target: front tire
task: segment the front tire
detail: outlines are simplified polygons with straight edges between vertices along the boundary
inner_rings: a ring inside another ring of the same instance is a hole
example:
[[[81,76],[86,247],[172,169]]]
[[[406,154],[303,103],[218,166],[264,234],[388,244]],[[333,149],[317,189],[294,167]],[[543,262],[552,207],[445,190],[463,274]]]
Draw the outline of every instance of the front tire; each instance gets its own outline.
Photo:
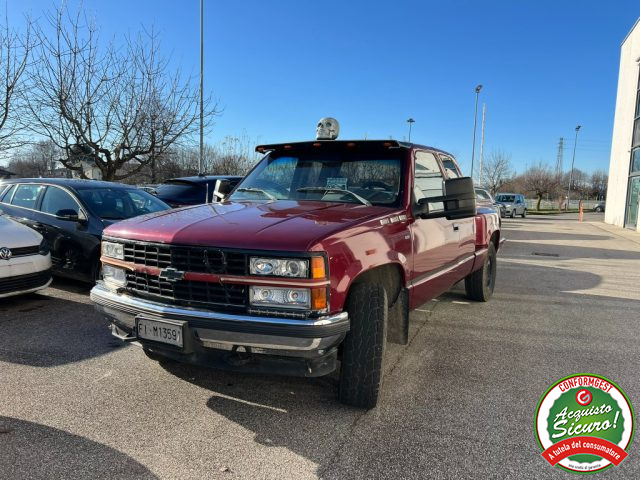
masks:
[[[350,329],[343,343],[338,396],[340,401],[345,404],[356,407],[370,409],[377,405],[383,377],[383,363],[387,333],[388,305],[386,292],[382,284],[372,283],[363,283],[352,286],[347,303],[347,309],[350,320]]]
[[[496,252],[494,244],[490,243],[486,257],[482,268],[472,273],[465,278],[465,289],[468,298],[476,301],[485,302],[491,298],[494,289],[496,276]]]

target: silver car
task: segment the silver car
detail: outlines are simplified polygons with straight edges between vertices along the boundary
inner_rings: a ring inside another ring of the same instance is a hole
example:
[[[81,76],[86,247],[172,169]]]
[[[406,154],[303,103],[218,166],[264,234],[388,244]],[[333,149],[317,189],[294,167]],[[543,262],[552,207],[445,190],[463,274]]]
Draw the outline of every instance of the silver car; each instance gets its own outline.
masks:
[[[527,213],[527,209],[524,195],[512,193],[498,193],[495,198],[496,202],[505,207],[500,211],[506,216],[513,218],[518,215],[525,219]]]

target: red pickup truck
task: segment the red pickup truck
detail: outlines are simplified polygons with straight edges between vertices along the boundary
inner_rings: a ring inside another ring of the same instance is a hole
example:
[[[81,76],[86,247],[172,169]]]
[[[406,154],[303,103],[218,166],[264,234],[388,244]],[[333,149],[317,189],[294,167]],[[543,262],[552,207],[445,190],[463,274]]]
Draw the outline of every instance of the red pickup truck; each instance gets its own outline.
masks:
[[[113,334],[124,340],[138,340],[149,358],[169,359],[243,371],[267,372],[314,377],[328,374],[339,367],[339,399],[346,404],[367,408],[377,405],[383,372],[385,342],[408,343],[409,311],[438,296],[463,279],[469,298],[484,302],[492,295],[496,276],[496,253],[500,245],[499,215],[492,208],[477,208],[472,180],[462,177],[453,156],[433,148],[395,141],[348,141],[326,140],[259,146],[257,151],[267,154],[223,202],[154,213],[121,222],[105,229],[102,246],[103,278],[91,291],[91,299],[111,323]]]

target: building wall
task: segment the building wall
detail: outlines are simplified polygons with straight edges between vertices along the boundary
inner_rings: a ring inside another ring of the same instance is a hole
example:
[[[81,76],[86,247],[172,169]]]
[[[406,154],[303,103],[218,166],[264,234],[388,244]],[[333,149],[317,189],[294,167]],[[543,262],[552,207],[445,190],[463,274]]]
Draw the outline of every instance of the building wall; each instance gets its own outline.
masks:
[[[640,18],[622,44],[616,105],[610,162],[605,217],[605,222],[619,226],[624,226],[627,198],[631,150],[638,84],[640,53]]]

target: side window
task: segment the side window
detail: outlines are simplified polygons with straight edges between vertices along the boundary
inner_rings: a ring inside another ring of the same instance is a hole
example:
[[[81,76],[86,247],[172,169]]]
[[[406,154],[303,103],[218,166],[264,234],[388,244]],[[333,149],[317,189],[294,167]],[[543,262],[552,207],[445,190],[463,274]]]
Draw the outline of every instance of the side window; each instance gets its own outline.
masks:
[[[15,184],[10,187],[11,188],[6,189],[4,193],[0,199],[0,202],[8,203],[11,200],[14,190],[15,192],[16,186]]]
[[[26,208],[35,209],[36,201],[40,192],[44,187],[43,185],[33,184],[22,184],[17,187],[12,199],[11,202],[12,205],[18,206]]]
[[[443,176],[436,158],[434,154],[427,152],[417,151],[415,155],[414,184],[414,194],[417,200],[427,197],[437,197],[443,195]]]
[[[57,187],[49,186],[45,192],[40,210],[43,212],[54,215],[59,215],[61,211],[65,210],[67,211],[71,210],[77,215],[79,215],[79,207],[76,201],[72,198],[70,194],[63,190]]]
[[[446,173],[447,178],[451,179],[454,178],[460,178],[462,175],[453,159],[447,156],[441,155],[441,159]]]

